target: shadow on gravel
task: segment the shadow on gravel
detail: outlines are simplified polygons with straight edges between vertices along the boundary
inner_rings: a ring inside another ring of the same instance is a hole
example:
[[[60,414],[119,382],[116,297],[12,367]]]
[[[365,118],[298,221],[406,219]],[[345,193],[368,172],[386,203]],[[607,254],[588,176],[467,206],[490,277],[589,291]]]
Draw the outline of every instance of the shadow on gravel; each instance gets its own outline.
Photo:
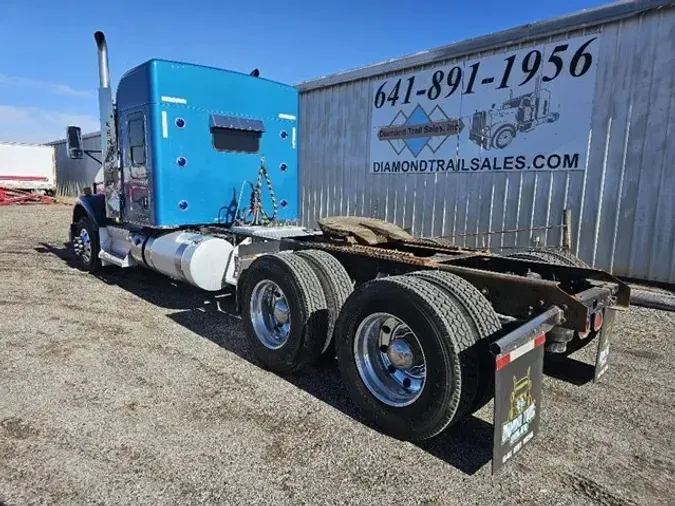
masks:
[[[74,258],[65,244],[63,247],[56,247],[56,246],[41,242],[41,246],[34,248],[36,252],[43,254],[51,254],[59,258],[65,262],[68,266],[72,268],[76,268],[76,263]]]
[[[553,360],[545,360],[543,370],[544,374],[553,378],[579,386],[585,385],[594,379],[595,369],[593,365],[568,357],[563,358],[557,358]]]
[[[460,424],[427,441],[416,445],[422,449],[467,474],[473,474],[492,459],[492,447],[493,425],[473,416]],[[239,317],[235,315],[234,297],[229,297],[203,307],[173,313],[167,316],[178,324],[228,350],[259,367],[263,367],[247,347],[239,321]],[[335,359],[326,358],[318,365],[298,374],[284,376],[283,379],[367,426],[377,431],[362,415],[357,407],[351,400],[343,383]]]
[[[493,425],[473,416],[460,424],[445,431],[436,437],[418,444],[417,446],[461,471],[470,475],[475,473],[492,459],[492,450]],[[263,367],[250,351],[245,341],[238,317],[234,315],[234,297],[230,297],[220,304],[211,306],[211,311],[202,308],[178,312],[168,315],[175,322],[197,334],[234,353],[258,367]],[[358,408],[351,400],[344,385],[335,360],[326,358],[318,365],[300,373],[284,376],[283,379],[374,430],[378,430],[363,417]]]
[[[108,285],[117,286],[139,297],[156,306],[170,310],[194,310],[212,303],[217,305],[220,299],[231,295],[231,290],[224,290],[215,294],[207,292],[183,283],[175,282],[159,273],[140,267],[135,267],[124,270],[113,266],[103,268],[98,272],[94,276]],[[78,269],[77,265],[68,247],[57,247],[42,242],[40,247],[34,248],[38,253],[51,254],[66,262],[70,268]]]
[[[257,366],[262,367],[250,350],[244,338],[239,316],[235,312],[233,291],[223,291],[215,294],[203,291],[182,283],[177,283],[158,273],[141,268],[126,269],[110,268],[95,276],[106,284],[119,287],[159,307],[173,312],[167,315],[173,321],[200,336],[209,340]],[[492,459],[493,424],[472,416],[456,426],[446,430],[434,438],[417,444],[418,447],[463,472],[470,475],[475,473]],[[342,381],[335,359],[324,359],[320,364],[301,373],[282,377],[287,381],[318,399],[341,411],[350,417],[376,430],[362,415],[356,405],[352,403]],[[57,256],[75,268],[69,249],[56,247],[43,243],[36,251]]]

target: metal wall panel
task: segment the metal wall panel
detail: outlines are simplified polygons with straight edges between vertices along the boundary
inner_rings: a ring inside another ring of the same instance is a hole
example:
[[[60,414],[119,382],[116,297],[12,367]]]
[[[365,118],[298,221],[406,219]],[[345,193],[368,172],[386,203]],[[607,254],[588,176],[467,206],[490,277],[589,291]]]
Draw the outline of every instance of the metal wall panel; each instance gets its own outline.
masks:
[[[390,220],[421,236],[477,235],[456,238],[457,244],[498,249],[534,245],[559,245],[562,241],[561,228],[490,235],[478,234],[485,231],[526,229],[561,225],[565,208],[573,211],[573,249],[589,264],[624,276],[675,283],[675,143],[669,140],[674,131],[675,9],[672,2],[631,2],[604,8],[584,16],[569,16],[568,23],[548,22],[556,31],[544,36],[539,28],[531,28],[537,39],[519,32],[520,41],[508,44],[497,34],[486,37],[503,42],[499,47],[486,49],[482,41],[473,52],[469,43],[458,44],[467,51],[460,55],[449,49],[411,57],[412,67],[401,60],[300,84],[300,182],[303,225],[314,226],[321,217],[339,214],[372,216]],[[405,73],[556,41],[597,32],[602,32],[585,171],[491,173],[464,178],[448,173],[419,176],[370,174],[368,165],[372,81]],[[454,55],[446,60],[432,57],[443,53]],[[603,15],[612,22],[596,24]]]
[[[55,152],[57,180],[57,195],[74,196],[80,195],[85,187],[91,186],[97,173],[100,169],[101,165],[91,158],[85,155],[84,159],[76,160],[68,158],[65,139],[49,143],[54,146]],[[100,150],[100,135],[97,133],[85,135],[82,138],[84,150]],[[100,158],[100,154],[94,154],[93,157]]]

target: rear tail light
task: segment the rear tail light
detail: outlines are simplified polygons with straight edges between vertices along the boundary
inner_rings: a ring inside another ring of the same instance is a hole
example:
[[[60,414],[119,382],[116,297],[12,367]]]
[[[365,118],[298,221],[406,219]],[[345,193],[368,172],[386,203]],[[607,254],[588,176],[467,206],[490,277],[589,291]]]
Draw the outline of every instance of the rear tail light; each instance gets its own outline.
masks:
[[[597,311],[593,317],[593,330],[597,332],[598,331],[599,331],[603,324],[603,315],[602,311]]]
[[[586,330],[582,332],[578,332],[579,337],[582,339],[586,338],[590,334],[591,328],[591,322],[589,317],[586,322]]]

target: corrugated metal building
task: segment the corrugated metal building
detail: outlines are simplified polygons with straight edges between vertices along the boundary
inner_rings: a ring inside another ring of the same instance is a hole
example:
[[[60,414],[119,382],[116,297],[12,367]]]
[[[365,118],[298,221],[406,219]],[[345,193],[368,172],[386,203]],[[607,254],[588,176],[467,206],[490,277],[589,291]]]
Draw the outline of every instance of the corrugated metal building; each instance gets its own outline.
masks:
[[[621,275],[675,284],[675,143],[668,141],[674,130],[675,2],[646,0],[617,3],[557,19],[511,29],[410,56],[298,84],[301,94],[299,131],[301,216],[303,224],[314,227],[319,218],[332,215],[366,215],[390,220],[421,236],[453,236],[456,244],[496,249],[561,243],[563,210],[572,210],[573,250],[588,263]],[[92,181],[99,167],[92,159],[73,161],[65,156],[65,141],[57,142],[57,177],[66,192],[76,191]],[[98,134],[84,136],[87,149],[98,149]],[[435,135],[416,132],[418,127],[440,129]],[[519,232],[485,234],[512,229]]]
[[[620,275],[675,283],[675,143],[671,140],[674,130],[675,2],[643,1],[615,4],[458,43],[449,46],[300,84],[300,154],[302,221],[310,226],[323,216],[347,214],[373,216],[392,221],[422,236],[456,236],[456,244],[494,248],[561,243],[561,228],[533,231],[535,227],[559,227],[565,209],[572,210],[574,250],[588,263]],[[532,112],[509,112],[524,104],[520,97],[497,95],[497,83],[515,82],[509,86],[540,101],[536,86],[550,91],[550,112],[544,106],[542,124],[531,123]],[[517,117],[520,126],[505,128],[493,138],[486,134],[486,118],[496,127]],[[431,124],[447,135],[435,138],[413,127]],[[528,229],[524,232],[488,235],[480,232]],[[537,78],[517,88],[532,72]],[[496,107],[488,103],[496,98],[504,102]]]
[[[47,143],[54,146],[55,154],[57,177],[57,194],[63,196],[75,196],[80,195],[85,187],[91,186],[97,173],[101,167],[100,163],[88,156],[78,160],[68,159],[65,139]],[[83,146],[85,150],[91,150],[95,151],[100,150],[100,134],[97,132],[82,135]],[[92,154],[96,159],[100,159],[100,154]]]

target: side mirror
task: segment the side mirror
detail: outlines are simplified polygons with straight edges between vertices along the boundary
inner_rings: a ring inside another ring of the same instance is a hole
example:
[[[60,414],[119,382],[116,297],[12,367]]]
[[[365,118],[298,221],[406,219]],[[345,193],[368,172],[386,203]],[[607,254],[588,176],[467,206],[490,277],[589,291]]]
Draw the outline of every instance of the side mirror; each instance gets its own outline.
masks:
[[[82,159],[84,155],[81,132],[81,128],[76,126],[67,126],[66,144],[67,152],[69,158],[74,159]]]

